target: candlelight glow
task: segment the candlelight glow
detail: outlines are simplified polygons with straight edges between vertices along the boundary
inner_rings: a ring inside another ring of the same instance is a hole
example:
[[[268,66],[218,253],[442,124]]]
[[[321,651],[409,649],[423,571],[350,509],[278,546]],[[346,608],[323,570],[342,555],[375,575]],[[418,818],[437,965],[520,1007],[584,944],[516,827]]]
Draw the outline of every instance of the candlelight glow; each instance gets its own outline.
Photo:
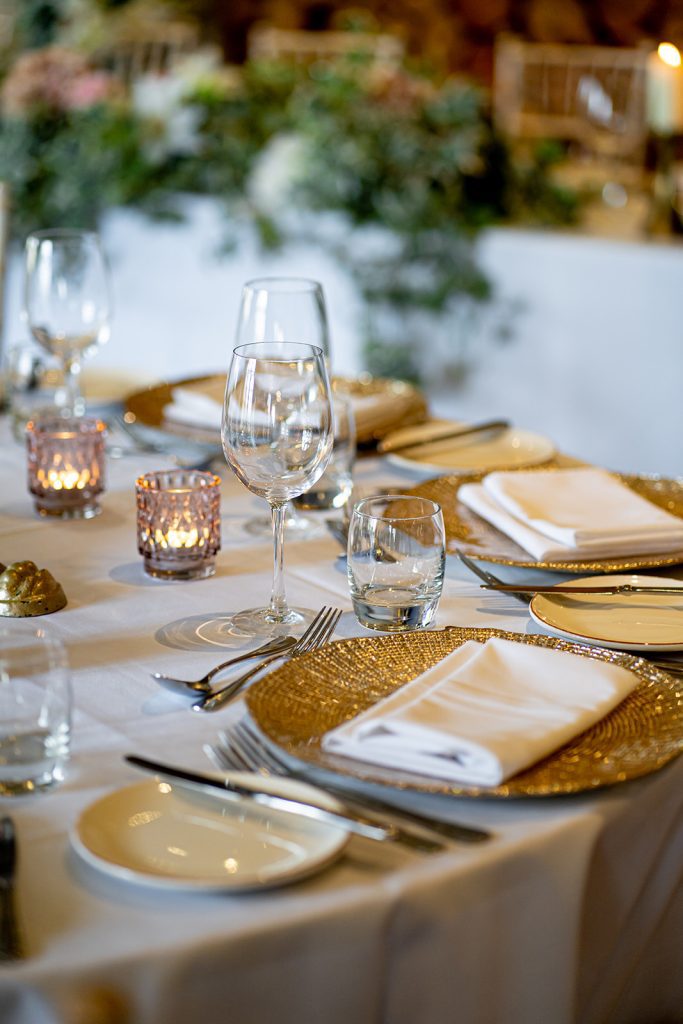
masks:
[[[176,529],[169,529],[165,535],[159,528],[155,532],[155,541],[163,547],[180,548],[189,548],[197,546],[199,542],[199,534],[197,529],[194,527],[188,530],[180,528]]]
[[[36,475],[38,481],[42,487],[57,490],[82,490],[91,480],[90,471],[86,468],[79,470],[68,466],[63,469],[48,468],[47,470],[39,469]]]
[[[677,47],[671,43],[667,42],[663,42],[659,44],[657,52],[660,59],[666,64],[671,67],[681,67],[681,55]]]

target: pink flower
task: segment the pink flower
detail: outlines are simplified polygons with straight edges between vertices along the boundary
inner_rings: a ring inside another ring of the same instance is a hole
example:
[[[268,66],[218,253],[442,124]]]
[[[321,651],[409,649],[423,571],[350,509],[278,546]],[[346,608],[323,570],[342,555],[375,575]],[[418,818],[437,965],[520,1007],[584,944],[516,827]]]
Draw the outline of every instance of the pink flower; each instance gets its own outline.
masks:
[[[5,78],[0,95],[3,113],[12,116],[26,116],[41,108],[54,112],[62,112],[74,109],[84,109],[112,98],[118,93],[119,88],[115,80],[104,72],[93,71],[84,57],[59,46],[49,46],[42,49],[27,51],[19,57]]]

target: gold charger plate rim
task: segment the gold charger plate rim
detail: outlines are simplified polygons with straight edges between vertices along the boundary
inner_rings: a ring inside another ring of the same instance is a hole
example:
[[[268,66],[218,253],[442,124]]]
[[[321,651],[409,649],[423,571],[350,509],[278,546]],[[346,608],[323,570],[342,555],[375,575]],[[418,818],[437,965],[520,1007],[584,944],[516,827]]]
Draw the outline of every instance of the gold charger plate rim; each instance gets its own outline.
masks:
[[[592,791],[646,775],[661,768],[683,750],[683,684],[634,654],[584,645],[560,638],[479,627],[448,627],[443,630],[336,641],[288,663],[254,684],[246,696],[248,710],[262,733],[286,755],[326,773],[396,789],[464,797],[514,798],[570,795]],[[467,640],[487,641],[491,636],[567,651],[576,655],[617,664],[637,674],[639,681],[633,692],[604,718],[556,752],[497,787],[460,786],[443,780],[382,768],[323,752],[319,744],[323,735],[432,666]]]
[[[364,443],[377,440],[393,429],[397,419],[407,424],[421,421],[426,415],[427,405],[422,393],[414,384],[397,379],[361,375],[357,379],[336,375],[332,378],[333,390],[342,395],[383,395],[393,400],[381,414],[376,413],[366,419],[365,428],[361,417],[358,426],[358,441]],[[226,374],[207,373],[172,381],[163,381],[140,389],[126,395],[123,401],[124,415],[134,418],[134,422],[143,427],[149,427],[202,443],[216,443],[219,433],[210,427],[165,418],[164,410],[173,400],[172,393],[175,388],[190,387],[216,383],[224,386]]]
[[[458,548],[472,558],[491,563],[530,569],[562,571],[569,573],[608,573],[683,564],[683,549],[657,554],[634,554],[630,556],[585,560],[535,560],[522,548],[491,524],[457,500],[457,491],[465,484],[480,481],[487,474],[479,472],[466,475],[443,475],[420,483],[406,492],[412,495],[430,498],[442,506],[448,550],[451,554]],[[624,474],[613,472],[613,476],[636,492],[677,517],[683,519],[683,479],[669,478],[654,475]],[[557,471],[567,467],[557,461],[544,466],[528,467],[528,471]]]

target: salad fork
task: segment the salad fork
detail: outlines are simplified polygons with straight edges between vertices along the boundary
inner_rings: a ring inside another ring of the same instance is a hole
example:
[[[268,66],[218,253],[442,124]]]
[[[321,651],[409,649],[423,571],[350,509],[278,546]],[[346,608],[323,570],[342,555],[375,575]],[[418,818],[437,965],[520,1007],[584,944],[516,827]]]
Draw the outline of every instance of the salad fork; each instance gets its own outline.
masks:
[[[260,660],[258,664],[241,676],[196,702],[192,706],[192,711],[205,712],[212,712],[220,709],[242,690],[245,684],[273,660],[284,657],[288,659],[319,648],[332,636],[342,613],[339,609],[323,607],[315,617],[304,633],[288,650],[270,654]]]

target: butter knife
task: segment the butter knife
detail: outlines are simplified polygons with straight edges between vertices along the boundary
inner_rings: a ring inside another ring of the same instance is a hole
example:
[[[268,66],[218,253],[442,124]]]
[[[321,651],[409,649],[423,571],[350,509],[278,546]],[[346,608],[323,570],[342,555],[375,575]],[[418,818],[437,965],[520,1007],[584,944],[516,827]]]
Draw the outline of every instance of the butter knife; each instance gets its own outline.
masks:
[[[234,801],[248,800],[260,806],[294,814],[337,827],[369,839],[380,841],[396,841],[426,852],[434,852],[446,845],[435,839],[419,837],[396,826],[372,820],[343,808],[333,810],[312,800],[286,796],[240,784],[226,778],[219,778],[161,763],[134,755],[125,755],[124,760],[134,766],[166,778],[182,782],[204,791],[220,791],[223,796]]]
[[[539,585],[497,584],[487,583],[479,585],[481,589],[512,593],[545,594],[588,594],[609,595],[632,594],[653,594],[676,595],[683,600],[683,586],[677,587],[638,585],[628,584],[591,586],[558,584],[554,585]]]
[[[384,454],[407,450],[447,440],[460,438],[486,432],[500,432],[510,427],[510,422],[503,419],[494,419],[463,427],[457,427],[450,430],[446,430],[408,441],[402,440],[393,441],[389,438],[379,442],[377,448],[378,452]]]
[[[8,815],[0,819],[0,962],[23,958],[24,954],[22,942],[17,919],[14,886],[16,863],[16,840],[14,823]]]

